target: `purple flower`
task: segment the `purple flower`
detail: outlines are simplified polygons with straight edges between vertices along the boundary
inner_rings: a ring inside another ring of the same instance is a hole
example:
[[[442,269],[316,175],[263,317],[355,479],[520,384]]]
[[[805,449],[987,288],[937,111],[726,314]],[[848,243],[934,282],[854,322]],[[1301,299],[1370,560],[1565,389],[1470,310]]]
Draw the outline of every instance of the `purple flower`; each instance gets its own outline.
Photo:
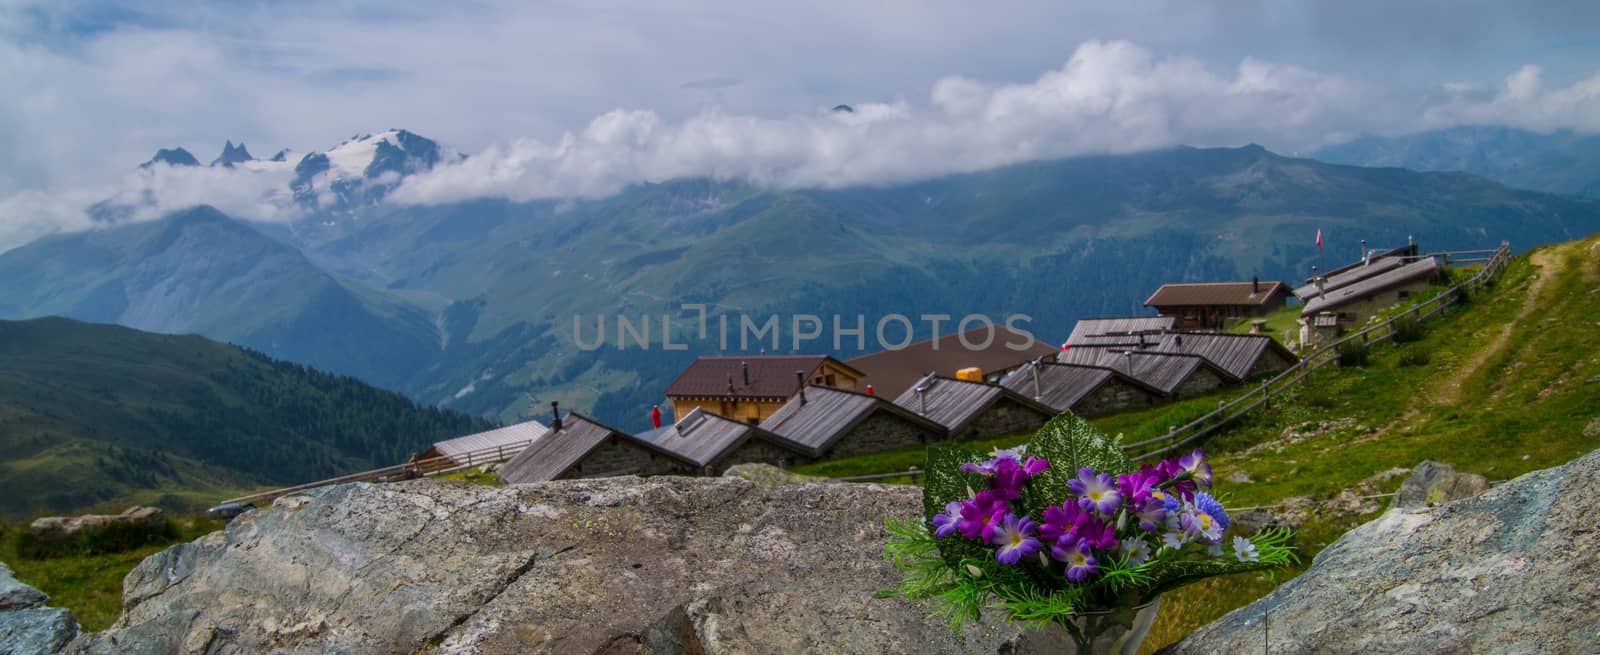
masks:
[[[1161,525],[1166,519],[1168,512],[1167,506],[1163,499],[1148,496],[1138,508],[1135,516],[1139,521],[1140,530],[1153,533],[1158,531]]]
[[[935,516],[932,521],[934,528],[934,537],[950,537],[957,533],[962,516],[961,517],[962,502],[952,502],[947,504],[944,513]]]
[[[1202,492],[1196,494],[1194,502],[1185,507],[1185,511],[1180,517],[1180,524],[1184,532],[1196,541],[1208,545],[1220,543],[1222,535],[1231,522],[1220,503],[1208,494]]]
[[[1129,499],[1134,506],[1142,505],[1162,480],[1160,476],[1153,467],[1146,465],[1138,472],[1117,476],[1117,489],[1124,498]]]
[[[1115,549],[1118,544],[1114,528],[1093,515],[1086,515],[1081,516],[1074,532],[1080,543],[1097,550],[1107,551]]]
[[[1020,517],[1007,512],[994,531],[990,543],[1001,546],[996,552],[996,560],[1003,564],[1014,565],[1023,558],[1037,553],[1042,546],[1035,537],[1036,531],[1033,521],[1027,517]]]
[[[1066,564],[1065,577],[1071,582],[1081,582],[1097,571],[1098,561],[1092,554],[1089,546],[1070,536],[1062,538],[1053,548],[1052,553],[1056,558]]]
[[[1054,505],[1046,507],[1043,512],[1044,521],[1040,529],[1040,536],[1049,541],[1054,542],[1063,536],[1071,534],[1075,528],[1079,517],[1084,515],[1077,504],[1068,502],[1058,506]]]
[[[1023,456],[1026,452],[1026,444],[1013,449],[996,449],[990,452],[992,459],[984,462],[962,464],[958,469],[964,472],[980,474],[986,476],[991,476],[995,474],[997,465],[1003,461],[1009,460],[1021,464]]]
[[[1212,487],[1213,475],[1212,468],[1209,463],[1205,462],[1202,450],[1197,448],[1190,454],[1179,458],[1178,465],[1182,470],[1189,473],[1192,479],[1200,485],[1208,488]]]
[[[958,528],[964,538],[987,542],[991,540],[995,524],[1009,509],[1008,502],[992,490],[979,493],[974,499],[962,503]]]
[[[1013,500],[1019,497],[1022,488],[1026,483],[1028,478],[1021,464],[1015,460],[1007,459],[1001,459],[996,461],[993,474],[992,489],[1008,500]]]
[[[1158,464],[1156,469],[1162,480],[1172,482],[1166,489],[1167,493],[1185,500],[1190,500],[1197,486],[1188,471],[1184,470],[1176,460],[1164,460]]]
[[[1031,478],[1049,469],[1051,464],[1046,460],[1042,458],[1034,456],[1029,456],[1023,465],[1023,469],[1026,475]]]
[[[1104,474],[1097,474],[1090,468],[1086,467],[1079,470],[1079,478],[1069,481],[1069,486],[1072,493],[1080,497],[1079,504],[1084,511],[1098,511],[1106,515],[1113,515],[1120,508],[1122,499],[1111,476]]]

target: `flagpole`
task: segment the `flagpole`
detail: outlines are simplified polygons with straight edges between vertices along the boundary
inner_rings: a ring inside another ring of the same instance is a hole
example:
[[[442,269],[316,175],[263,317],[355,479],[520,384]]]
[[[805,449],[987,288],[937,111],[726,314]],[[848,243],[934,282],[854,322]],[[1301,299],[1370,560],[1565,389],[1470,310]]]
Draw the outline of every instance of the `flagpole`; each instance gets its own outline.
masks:
[[[1319,226],[1317,233],[1317,240],[1316,244],[1319,258],[1318,273],[1316,277],[1325,276],[1327,271],[1323,253],[1323,236]]]

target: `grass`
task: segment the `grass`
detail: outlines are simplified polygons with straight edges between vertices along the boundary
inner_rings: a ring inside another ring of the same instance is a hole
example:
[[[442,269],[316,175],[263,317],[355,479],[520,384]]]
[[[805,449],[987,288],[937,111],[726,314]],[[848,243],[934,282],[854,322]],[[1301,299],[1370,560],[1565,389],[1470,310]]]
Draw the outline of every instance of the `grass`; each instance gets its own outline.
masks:
[[[1424,324],[1410,343],[1373,345],[1362,365],[1324,368],[1293,393],[1242,419],[1204,443],[1221,480],[1238,470],[1249,473],[1251,484],[1219,483],[1233,507],[1271,505],[1299,495],[1325,500],[1382,472],[1431,459],[1499,481],[1564,463],[1600,446],[1590,423],[1600,419],[1600,278],[1599,236],[1534,251],[1545,267],[1536,266],[1527,256],[1517,258],[1487,290]],[[1151,651],[1269,592],[1275,583],[1259,576],[1237,576],[1193,585],[1168,594],[1144,652]],[[1207,412],[1239,389],[1094,421],[1101,429],[1131,441],[1152,437]],[[805,467],[804,472],[835,477],[894,471],[923,465],[919,448],[834,461]],[[1318,519],[1302,526],[1297,538],[1305,564],[1280,573],[1278,583],[1297,575],[1322,548],[1370,516]],[[1393,492],[1405,478],[1400,475],[1378,484],[1378,492]],[[1303,441],[1284,438],[1288,431],[1317,434]],[[1024,438],[1017,434],[993,442],[1016,444]]]
[[[23,526],[9,529],[0,535],[0,559],[13,569],[18,579],[41,590],[50,596],[49,605],[69,608],[86,631],[97,631],[107,629],[120,615],[123,578],[142,560],[176,543],[192,540],[222,527],[222,523],[202,518],[175,522],[175,537],[124,552],[89,555],[78,555],[41,559],[23,556],[19,549],[27,528]]]
[[[1299,329],[1298,321],[1302,307],[1298,305],[1279,310],[1259,319],[1245,319],[1228,331],[1239,334],[1250,334],[1251,320],[1265,320],[1266,322],[1262,330],[1263,334],[1277,338],[1280,342],[1287,343],[1292,340],[1298,339]]]

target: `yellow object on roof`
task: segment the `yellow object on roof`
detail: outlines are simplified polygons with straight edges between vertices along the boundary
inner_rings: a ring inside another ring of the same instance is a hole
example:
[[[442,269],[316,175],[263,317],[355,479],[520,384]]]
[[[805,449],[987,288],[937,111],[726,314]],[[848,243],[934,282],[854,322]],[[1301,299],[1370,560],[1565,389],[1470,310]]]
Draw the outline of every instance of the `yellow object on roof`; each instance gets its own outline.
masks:
[[[982,368],[976,367],[962,368],[956,372],[956,379],[965,381],[984,382],[984,373]]]

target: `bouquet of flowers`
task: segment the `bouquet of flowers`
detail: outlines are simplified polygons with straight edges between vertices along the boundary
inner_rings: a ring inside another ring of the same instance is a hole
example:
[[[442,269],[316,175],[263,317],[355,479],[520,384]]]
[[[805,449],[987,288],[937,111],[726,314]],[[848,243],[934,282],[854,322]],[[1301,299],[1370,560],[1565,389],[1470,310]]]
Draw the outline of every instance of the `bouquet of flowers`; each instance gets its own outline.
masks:
[[[1210,493],[1213,474],[1201,451],[1136,468],[1115,439],[1109,439],[1081,418],[1066,413],[1050,421],[1024,446],[985,454],[958,444],[930,448],[924,490],[925,518],[889,520],[888,558],[907,574],[897,587],[881,595],[933,601],[958,631],[966,620],[977,620],[986,606],[1000,609],[1007,618],[1037,627],[1053,623],[1065,627],[1081,645],[1090,637],[1074,618],[1090,613],[1113,615],[1125,628],[1131,626],[1135,607],[1148,604],[1164,592],[1211,576],[1271,569],[1295,560],[1288,531],[1267,531],[1254,535],[1225,537],[1231,521],[1221,502]]]

